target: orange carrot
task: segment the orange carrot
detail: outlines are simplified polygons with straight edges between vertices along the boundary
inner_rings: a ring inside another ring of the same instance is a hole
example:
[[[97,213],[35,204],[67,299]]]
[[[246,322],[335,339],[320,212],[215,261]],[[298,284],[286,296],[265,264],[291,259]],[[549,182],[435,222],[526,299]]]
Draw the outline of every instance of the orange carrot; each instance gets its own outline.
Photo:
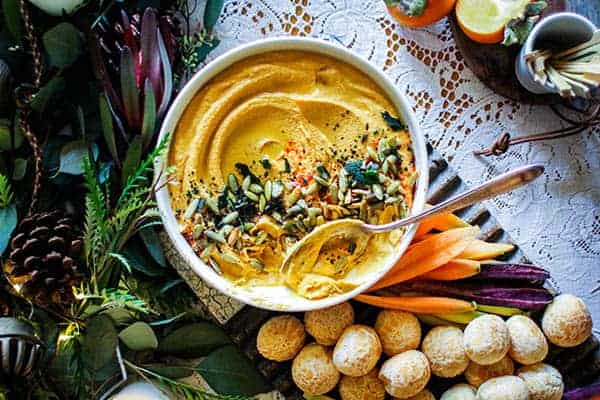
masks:
[[[481,269],[481,264],[479,261],[463,259],[455,259],[436,269],[422,275],[419,278],[445,281],[449,281],[467,278],[478,274]]]
[[[452,213],[441,213],[443,214],[434,215],[423,220],[419,225],[414,237],[418,239],[433,230],[444,231],[451,229],[465,227],[469,227],[470,225]],[[427,208],[432,207],[428,205]]]
[[[460,313],[474,311],[476,307],[475,303],[457,299],[445,297],[419,296],[405,297],[387,297],[367,295],[357,295],[354,300],[382,308],[401,310],[415,313],[428,314],[439,314]]]
[[[370,289],[370,291],[390,286],[416,277],[440,267],[458,256],[475,238],[479,231],[479,227],[470,227],[466,228],[459,228],[440,233],[422,241],[411,245],[406,252],[388,273]]]
[[[464,250],[458,257],[461,258],[466,259],[477,260],[492,259],[511,251],[515,248],[512,244],[500,243],[490,243],[480,240],[470,241],[468,246]]]

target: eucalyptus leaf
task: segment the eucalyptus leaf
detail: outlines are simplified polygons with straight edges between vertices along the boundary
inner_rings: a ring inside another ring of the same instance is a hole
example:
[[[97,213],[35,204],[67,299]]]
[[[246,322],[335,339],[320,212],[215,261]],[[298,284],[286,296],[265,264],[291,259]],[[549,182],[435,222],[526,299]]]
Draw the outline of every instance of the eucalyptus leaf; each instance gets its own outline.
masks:
[[[204,23],[204,29],[210,33],[215,26],[223,7],[224,0],[207,0],[205,8],[203,21]]]
[[[17,222],[17,215],[16,206],[13,204],[8,207],[0,209],[0,255],[5,251],[9,243],[12,234],[16,226]]]
[[[41,88],[38,92],[33,98],[30,104],[33,109],[38,112],[43,112],[51,99],[52,99],[65,89],[66,84],[64,78],[58,76],[53,78]]]
[[[20,10],[20,0],[2,0],[2,9],[4,17],[4,21],[8,30],[17,42],[21,43],[23,39],[24,31],[24,27],[22,18]]]
[[[133,174],[140,163],[142,156],[142,137],[138,135],[132,141],[129,146],[123,166],[122,171],[122,186],[125,186],[128,178]]]
[[[186,365],[175,365],[167,364],[153,363],[143,365],[143,367],[162,376],[173,379],[181,379],[192,375],[195,369],[190,366]]]
[[[116,308],[111,308],[103,312],[103,314],[108,315],[114,322],[116,326],[121,326],[125,325],[129,323],[133,320],[133,316],[130,311],[125,308],[121,307],[114,307]]]
[[[211,51],[218,46],[220,42],[218,38],[214,37],[213,37],[208,40],[202,43],[202,45],[197,48],[196,51],[198,62],[203,62]]]
[[[154,262],[148,259],[141,245],[138,245],[137,241],[130,241],[126,246],[122,253],[126,258],[130,267],[135,270],[149,277],[158,277],[163,275],[164,271],[155,266]]]
[[[50,64],[59,68],[64,68],[74,63],[82,52],[83,46],[83,40],[81,32],[73,25],[64,21],[49,30],[42,36],[44,47],[49,57]]]
[[[125,345],[132,350],[136,351],[153,350],[157,348],[158,344],[157,338],[153,330],[146,322],[138,321],[129,326],[121,331],[118,336]]]
[[[158,348],[159,352],[183,358],[193,358],[205,356],[215,349],[219,347],[230,343],[230,339],[222,329],[211,323],[205,322],[199,322],[186,325],[174,331],[165,337],[160,343]]]
[[[150,228],[148,229],[144,229],[140,231],[140,235],[145,246],[152,258],[162,267],[166,267],[166,261],[164,253],[157,233],[155,229]]]
[[[83,337],[81,348],[81,354],[82,360],[86,368],[93,371],[98,371],[112,360],[114,356],[116,347],[118,343],[118,336],[112,320],[108,315],[101,314],[90,319],[87,324],[87,328]]]
[[[64,173],[74,175],[81,175],[83,172],[83,159],[88,156],[88,145],[82,140],[77,140],[66,144],[61,148],[60,155],[59,173]]]
[[[271,390],[263,377],[254,366],[252,362],[236,347],[232,345],[228,345],[213,352],[200,362],[197,368],[197,372],[203,377],[212,389],[221,394],[251,396]]]
[[[27,159],[19,158],[15,158],[14,163],[13,174],[12,179],[16,181],[21,181],[25,176],[27,170],[27,166],[28,162]]]

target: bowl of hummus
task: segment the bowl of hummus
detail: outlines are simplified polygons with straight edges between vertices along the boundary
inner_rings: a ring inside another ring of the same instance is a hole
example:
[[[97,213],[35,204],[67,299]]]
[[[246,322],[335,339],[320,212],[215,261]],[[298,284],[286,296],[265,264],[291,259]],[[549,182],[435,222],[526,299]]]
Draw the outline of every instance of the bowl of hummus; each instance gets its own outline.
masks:
[[[413,237],[416,226],[370,237],[367,241],[354,241],[351,235],[328,238],[310,266],[292,274],[281,268],[286,255],[299,240],[328,222],[340,219],[360,219],[368,223],[386,223],[420,211],[424,208],[428,176],[426,144],[412,110],[403,95],[382,71],[340,45],[317,39],[299,38],[275,38],[247,44],[218,57],[194,76],[176,98],[163,123],[159,139],[168,138],[167,156],[156,162],[157,176],[164,181],[166,168],[174,172],[157,193],[157,203],[170,241],[191,269],[210,286],[244,303],[262,308],[285,311],[303,311],[327,307],[349,299],[366,290],[377,281],[398,261]]]

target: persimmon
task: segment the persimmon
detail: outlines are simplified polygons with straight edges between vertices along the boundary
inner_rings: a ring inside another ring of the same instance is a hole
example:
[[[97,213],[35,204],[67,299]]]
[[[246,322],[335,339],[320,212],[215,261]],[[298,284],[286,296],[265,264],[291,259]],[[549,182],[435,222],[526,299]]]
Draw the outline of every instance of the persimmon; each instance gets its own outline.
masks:
[[[415,28],[426,26],[434,23],[440,20],[449,14],[454,8],[456,0],[428,0],[425,2],[421,0],[386,0],[386,4],[389,12],[399,23],[405,26]],[[425,5],[423,9],[412,13],[413,15],[406,14],[407,8],[413,3],[422,3]]]

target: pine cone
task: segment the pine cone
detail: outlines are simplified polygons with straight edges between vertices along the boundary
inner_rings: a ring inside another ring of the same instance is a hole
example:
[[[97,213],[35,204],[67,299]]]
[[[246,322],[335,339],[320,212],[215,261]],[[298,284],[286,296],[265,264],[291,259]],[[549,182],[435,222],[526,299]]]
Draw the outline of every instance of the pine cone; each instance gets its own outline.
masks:
[[[19,224],[10,243],[10,249],[9,260],[5,266],[5,271],[11,284],[20,286],[20,291],[25,297],[38,304],[64,304],[73,300],[73,287],[81,280],[75,261],[81,251],[83,243],[70,218],[66,217],[62,211],[57,210],[50,212],[37,213],[23,219]]]

